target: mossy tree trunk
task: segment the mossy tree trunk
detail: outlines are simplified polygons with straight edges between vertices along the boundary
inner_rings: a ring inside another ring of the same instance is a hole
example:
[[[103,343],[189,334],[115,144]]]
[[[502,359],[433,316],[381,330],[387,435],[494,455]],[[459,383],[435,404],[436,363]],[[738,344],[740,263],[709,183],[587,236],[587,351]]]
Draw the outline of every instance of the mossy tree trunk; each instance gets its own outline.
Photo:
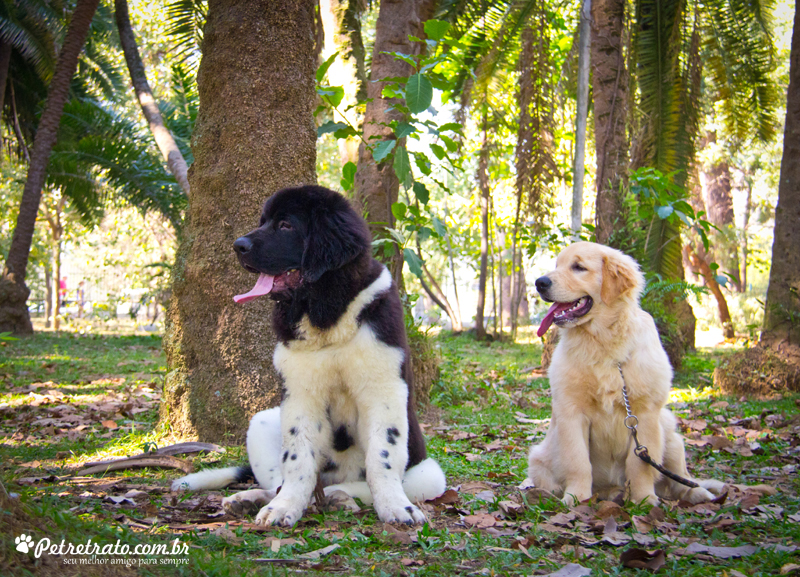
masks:
[[[271,327],[271,302],[264,298],[238,306],[231,297],[250,289],[256,278],[240,267],[232,249],[233,240],[255,227],[265,198],[286,186],[315,183],[315,154],[316,132],[312,114],[315,105],[314,0],[210,0],[198,80],[200,108],[193,138],[194,161],[189,179],[192,190],[183,240],[176,260],[165,341],[168,365],[161,416],[177,433],[210,441],[238,441],[243,439],[250,415],[280,402],[280,381],[271,364],[275,340]]]
[[[783,153],[780,173],[779,194],[776,210],[772,259],[765,308],[764,328],[761,338],[762,344],[771,347],[793,362],[800,364],[800,249],[800,181],[800,10],[796,9],[790,57],[790,66]]]

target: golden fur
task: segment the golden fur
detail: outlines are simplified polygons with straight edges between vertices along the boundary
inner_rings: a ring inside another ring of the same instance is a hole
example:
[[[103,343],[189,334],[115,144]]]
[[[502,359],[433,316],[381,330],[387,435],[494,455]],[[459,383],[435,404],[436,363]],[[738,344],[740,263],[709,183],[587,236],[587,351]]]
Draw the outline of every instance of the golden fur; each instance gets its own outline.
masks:
[[[634,455],[630,433],[624,424],[626,414],[621,393],[622,383],[617,365],[621,363],[634,415],[638,417],[639,441],[647,447],[653,459],[679,475],[688,478],[682,437],[677,433],[675,416],[665,407],[671,385],[672,370],[651,316],[640,308],[638,302],[645,281],[636,262],[619,251],[593,243],[579,242],[559,253],[556,269],[545,276],[552,283],[542,291],[545,299],[566,304],[590,295],[594,303],[587,314],[564,325],[549,370],[552,399],[552,419],[544,441],[530,449],[528,482],[557,494],[568,504],[587,499],[597,493],[603,498],[625,486],[632,501],[658,503],[658,498],[687,500],[696,503],[712,499],[725,486],[720,481],[695,480],[702,486],[692,489],[665,478]]]

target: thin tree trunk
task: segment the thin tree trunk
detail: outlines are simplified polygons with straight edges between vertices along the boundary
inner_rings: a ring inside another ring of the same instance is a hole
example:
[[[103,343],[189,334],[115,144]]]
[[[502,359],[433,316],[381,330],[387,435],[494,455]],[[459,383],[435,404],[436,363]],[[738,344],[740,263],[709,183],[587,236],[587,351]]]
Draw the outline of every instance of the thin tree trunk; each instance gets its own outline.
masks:
[[[366,99],[365,49],[363,43],[359,16],[362,6],[361,0],[320,0],[320,13],[324,29],[325,47],[323,58],[327,58],[336,51],[340,53],[327,71],[332,85],[344,87],[345,95],[339,109],[352,125],[359,126],[362,120],[354,105],[360,100]],[[357,162],[359,141],[355,136],[338,140],[341,163]]]
[[[580,12],[579,53],[577,89],[575,151],[573,170],[573,190],[571,220],[571,229],[576,237],[582,230],[582,213],[585,166],[585,148],[588,112],[588,100],[590,53],[589,49],[591,33],[591,0],[583,0],[583,5]]]
[[[52,270],[49,262],[46,259],[43,266],[45,281],[45,328],[50,328],[52,323],[53,299],[53,293]]]
[[[454,330],[461,331],[462,329],[460,317],[456,314],[445,295],[435,277],[431,274],[424,261],[419,241],[417,239],[417,253],[422,263],[422,268],[424,275],[429,280],[426,284],[424,277],[419,279],[422,286],[425,291],[434,302],[443,310],[444,310],[450,319]]]
[[[400,121],[405,117],[395,106],[399,102],[395,99],[384,99],[381,94],[385,85],[384,78],[407,76],[413,73],[411,66],[388,53],[399,52],[413,56],[419,54],[422,43],[409,41],[409,35],[423,37],[422,22],[429,18],[436,1],[432,0],[384,0],[380,5],[376,26],[370,78],[367,87],[368,102],[366,106],[363,128],[364,141],[374,144],[392,138],[393,132],[389,125],[393,121]],[[373,236],[377,238],[386,237],[385,226],[393,227],[395,220],[390,206],[398,200],[399,184],[391,161],[375,162],[371,151],[362,143],[359,148],[358,167],[355,179],[355,195],[369,223]],[[387,263],[398,286],[402,286],[403,256],[397,249]]]
[[[11,331],[17,333],[33,333],[26,302],[30,289],[24,284],[34,230],[50,154],[56,142],[61,115],[69,93],[70,81],[77,67],[78,59],[84,45],[99,0],[78,0],[70,19],[70,23],[58,59],[41,118],[38,125],[26,182],[23,192],[18,216],[0,285],[0,309],[0,331]]]
[[[731,340],[735,338],[735,333],[728,305],[724,295],[707,261],[699,256],[689,245],[685,245],[683,250],[686,255],[689,262],[696,273],[702,276],[707,286],[714,296],[717,303],[719,318],[721,324],[723,328],[725,339]]]
[[[53,231],[54,255],[54,269],[56,281],[56,285],[54,309],[54,320],[53,327],[55,331],[58,331],[60,327],[60,315],[62,303],[61,274],[62,248],[61,234],[60,231]]]
[[[480,260],[478,298],[475,325],[477,339],[486,339],[486,332],[484,324],[484,312],[486,296],[486,289],[488,258],[488,220],[489,202],[491,194],[488,178],[489,145],[487,133],[487,122],[486,113],[484,110],[483,119],[483,140],[479,156],[478,169],[478,181],[480,193],[481,229]]]
[[[747,187],[747,191],[743,219],[741,246],[741,251],[740,272],[739,276],[743,292],[747,290],[747,273],[748,251],[748,231],[751,212],[753,184],[751,177],[746,174],[745,179]]]
[[[774,237],[769,282],[766,298],[764,326],[760,341],[796,363],[800,363],[800,249],[800,184],[800,8],[796,7],[790,57],[790,64],[783,152],[775,217]]]
[[[256,278],[239,265],[232,249],[232,240],[256,227],[264,200],[280,188],[315,183],[316,131],[313,116],[316,99],[314,76],[316,71],[314,0],[210,0],[198,78],[200,106],[193,142],[194,162],[190,176],[192,191],[186,222],[186,230],[172,273],[173,282],[164,341],[168,365],[160,418],[178,434],[227,443],[243,440],[251,415],[280,402],[281,381],[271,364],[276,338],[268,326],[272,308],[267,298],[243,305],[234,303],[231,296],[249,289]]]
[[[457,283],[452,246],[449,229],[446,234],[446,238],[448,254],[448,258],[452,277],[454,293],[454,310],[457,320],[457,328],[455,321],[453,324],[453,331],[460,332],[463,328],[461,317],[460,304],[458,294]],[[448,214],[447,199],[445,198],[444,208],[446,221]]]
[[[620,189],[626,177],[628,162],[628,141],[626,133],[626,106],[628,99],[628,77],[623,50],[623,39],[625,4],[624,0],[592,0],[592,37],[591,50],[594,127],[597,165],[596,176],[596,227],[595,231],[597,242],[604,244],[615,244],[612,235],[622,217],[622,197]]]
[[[498,294],[500,326],[500,335],[505,325],[504,310],[504,289],[503,285],[504,273],[504,266],[505,262],[503,257],[505,238],[505,233],[501,232],[498,228],[495,221],[495,227],[494,241],[492,244],[493,249],[497,254],[497,258],[493,259],[493,267],[495,259],[498,264],[497,263],[498,285],[499,289]],[[509,308],[509,322],[510,320],[510,306]],[[512,269],[513,271],[513,262]]]
[[[188,179],[188,166],[171,133],[166,127],[146,77],[146,72],[138,50],[134,33],[130,21],[127,0],[115,0],[115,14],[121,42],[125,58],[137,99],[158,147],[170,171],[187,197],[190,193],[190,187]]]

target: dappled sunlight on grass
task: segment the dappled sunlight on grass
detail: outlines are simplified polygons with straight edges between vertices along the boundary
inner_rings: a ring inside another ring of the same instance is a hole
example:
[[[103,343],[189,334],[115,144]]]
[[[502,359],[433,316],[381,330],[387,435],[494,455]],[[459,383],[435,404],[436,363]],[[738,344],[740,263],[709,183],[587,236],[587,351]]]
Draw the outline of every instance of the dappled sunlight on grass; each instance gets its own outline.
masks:
[[[670,392],[668,403],[690,402],[715,398],[722,394],[720,390],[709,386],[699,389],[693,388],[679,389],[673,388]]]

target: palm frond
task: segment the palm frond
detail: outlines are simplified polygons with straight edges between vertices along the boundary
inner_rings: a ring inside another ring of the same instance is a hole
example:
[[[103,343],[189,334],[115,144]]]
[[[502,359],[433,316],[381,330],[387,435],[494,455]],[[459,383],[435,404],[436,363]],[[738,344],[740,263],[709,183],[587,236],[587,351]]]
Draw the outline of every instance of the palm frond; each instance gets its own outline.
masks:
[[[776,113],[781,98],[772,77],[775,66],[773,39],[771,22],[774,0],[713,0],[705,5],[706,12],[702,22],[705,32],[704,50],[709,73],[708,79],[716,100],[721,102],[722,116],[727,132],[739,140],[755,137],[762,141],[768,141],[775,136],[777,125]]]
[[[203,32],[207,15],[207,0],[173,0],[167,7],[167,17],[170,27],[167,32],[175,38],[177,54],[180,58],[181,63],[191,62],[191,59],[199,53],[203,37]]]
[[[27,61],[31,63],[45,80],[49,80],[55,65],[55,41],[63,36],[64,27],[58,16],[49,3],[43,0],[26,0],[18,2],[3,0],[0,4],[0,38],[12,45],[23,57]]]

